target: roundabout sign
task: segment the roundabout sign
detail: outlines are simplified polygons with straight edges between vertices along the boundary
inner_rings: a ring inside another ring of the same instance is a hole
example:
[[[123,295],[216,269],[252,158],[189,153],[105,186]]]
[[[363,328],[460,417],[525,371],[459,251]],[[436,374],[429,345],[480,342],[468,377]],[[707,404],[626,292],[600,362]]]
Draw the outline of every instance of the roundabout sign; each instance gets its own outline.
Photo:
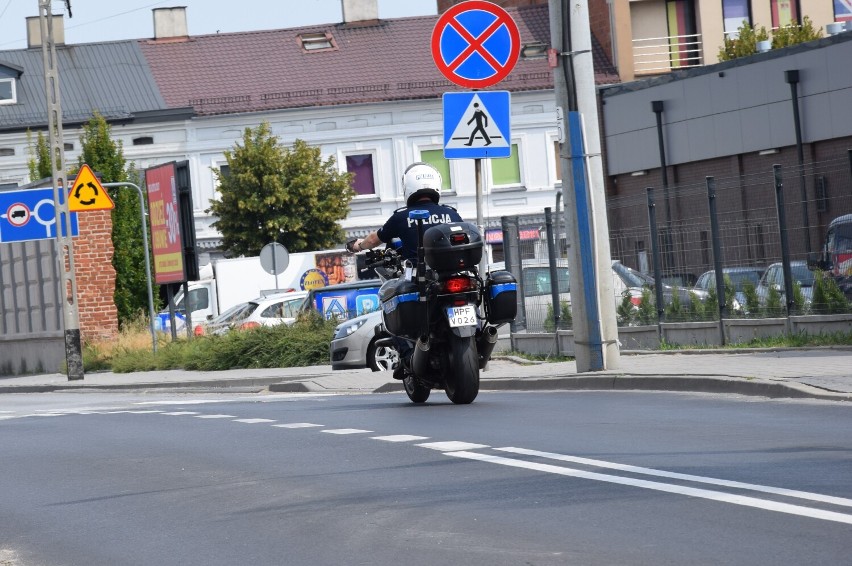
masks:
[[[433,30],[431,41],[431,52],[437,68],[447,79],[460,86],[475,89],[491,86],[506,78],[517,62],[520,51],[520,33],[513,19],[503,8],[483,0],[470,0],[453,6],[439,18]]]

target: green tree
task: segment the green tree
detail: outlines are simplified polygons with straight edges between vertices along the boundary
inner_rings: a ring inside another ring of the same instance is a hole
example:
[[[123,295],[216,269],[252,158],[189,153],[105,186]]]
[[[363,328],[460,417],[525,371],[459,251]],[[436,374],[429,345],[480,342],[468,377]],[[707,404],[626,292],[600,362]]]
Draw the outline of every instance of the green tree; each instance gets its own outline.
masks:
[[[42,132],[38,132],[35,142],[33,144],[32,132],[28,131],[27,135],[30,157],[27,162],[30,178],[33,181],[45,178],[52,177],[52,167],[50,161],[50,157],[49,138]]]
[[[617,319],[618,326],[630,326],[636,315],[636,310],[637,310],[632,301],[632,297],[629,291],[625,290],[622,294],[622,299],[616,309]]]
[[[834,314],[848,312],[852,310],[852,306],[846,298],[834,279],[830,274],[822,271],[816,271],[811,306],[812,311],[817,314]]]
[[[651,290],[647,285],[642,288],[641,300],[639,304],[636,317],[641,325],[649,325],[657,322],[657,310],[652,295]]]
[[[140,208],[138,193],[129,188],[110,188],[109,193],[116,206],[112,212],[112,239],[114,250],[112,263],[116,273],[116,286],[114,298],[121,327],[143,313],[147,312],[148,304]],[[87,163],[99,175],[102,183],[123,182],[131,181],[139,185],[138,176],[132,164],[128,164],[123,155],[123,143],[111,139],[111,128],[103,116],[96,112],[91,120],[85,125],[80,136],[81,154],[78,159],[78,168]]]
[[[752,316],[756,316],[759,314],[760,310],[759,298],[757,293],[756,286],[750,281],[746,281],[743,285],[743,296],[744,294],[746,304],[744,305],[745,313]]]
[[[228,169],[227,175],[216,171],[221,198],[211,200],[208,211],[218,218],[212,225],[222,233],[224,250],[233,255],[257,255],[264,245],[273,242],[281,243],[291,252],[310,251],[333,247],[343,241],[344,233],[338,222],[346,217],[350,200],[354,194],[351,185],[351,174],[338,172],[333,156],[322,161],[320,150],[297,138],[291,148],[283,146],[278,138],[272,134],[268,123],[263,123],[256,128],[246,128],[241,142],[225,153]]]

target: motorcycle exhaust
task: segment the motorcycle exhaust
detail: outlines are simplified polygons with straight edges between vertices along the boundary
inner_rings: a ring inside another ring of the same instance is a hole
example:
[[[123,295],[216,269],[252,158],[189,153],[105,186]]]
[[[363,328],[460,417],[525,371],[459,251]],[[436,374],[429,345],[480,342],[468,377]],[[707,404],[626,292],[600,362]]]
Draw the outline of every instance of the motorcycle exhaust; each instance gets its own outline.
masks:
[[[497,344],[498,338],[497,328],[493,326],[486,326],[478,335],[476,339],[476,343],[479,360],[479,368],[484,369],[490,359],[491,354]]]
[[[430,370],[429,357],[429,352],[431,345],[428,340],[428,337],[419,337],[416,343],[414,351],[411,356],[411,371],[417,376],[422,378],[429,375]]]

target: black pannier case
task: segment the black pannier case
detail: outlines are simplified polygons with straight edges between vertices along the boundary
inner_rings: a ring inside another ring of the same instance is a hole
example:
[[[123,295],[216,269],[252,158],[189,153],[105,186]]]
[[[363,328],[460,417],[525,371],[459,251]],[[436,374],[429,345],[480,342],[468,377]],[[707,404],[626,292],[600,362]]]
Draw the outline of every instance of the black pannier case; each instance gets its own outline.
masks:
[[[426,262],[429,267],[440,273],[471,270],[477,266],[481,260],[483,251],[483,244],[481,236],[475,225],[465,222],[456,222],[436,225],[427,229],[424,234],[423,241]]]
[[[500,324],[513,321],[517,313],[517,285],[515,277],[509,271],[496,271],[488,274],[485,282],[484,297],[486,320],[492,324]]]
[[[382,285],[379,294],[383,312],[383,321],[386,329],[393,335],[416,339],[420,334],[422,324],[425,317],[424,303],[419,301],[420,296],[415,282],[401,279],[387,281]]]

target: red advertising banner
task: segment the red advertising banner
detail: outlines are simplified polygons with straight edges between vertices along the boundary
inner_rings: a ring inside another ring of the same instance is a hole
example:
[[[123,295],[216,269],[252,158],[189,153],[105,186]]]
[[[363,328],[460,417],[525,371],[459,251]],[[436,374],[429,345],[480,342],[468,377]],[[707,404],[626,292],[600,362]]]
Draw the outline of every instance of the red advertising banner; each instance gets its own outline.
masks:
[[[170,163],[145,170],[145,179],[147,188],[155,279],[156,284],[179,283],[186,281],[181,244],[179,205],[175,179],[175,163]]]

